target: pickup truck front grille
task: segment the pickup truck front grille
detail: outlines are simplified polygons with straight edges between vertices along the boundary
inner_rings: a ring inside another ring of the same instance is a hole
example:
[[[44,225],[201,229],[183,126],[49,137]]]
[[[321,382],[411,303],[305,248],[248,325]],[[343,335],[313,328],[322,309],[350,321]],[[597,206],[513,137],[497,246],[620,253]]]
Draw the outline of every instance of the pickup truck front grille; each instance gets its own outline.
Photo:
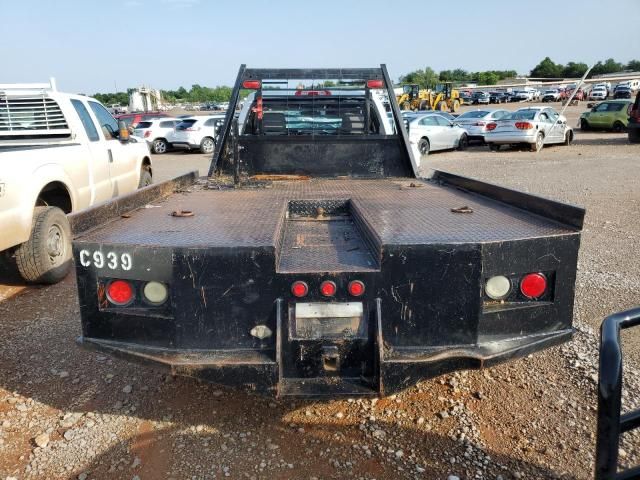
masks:
[[[71,134],[69,127],[60,107],[55,100],[45,95],[22,95],[18,96],[4,95],[0,91],[0,138],[9,138],[37,135],[35,136],[48,135],[62,136]]]

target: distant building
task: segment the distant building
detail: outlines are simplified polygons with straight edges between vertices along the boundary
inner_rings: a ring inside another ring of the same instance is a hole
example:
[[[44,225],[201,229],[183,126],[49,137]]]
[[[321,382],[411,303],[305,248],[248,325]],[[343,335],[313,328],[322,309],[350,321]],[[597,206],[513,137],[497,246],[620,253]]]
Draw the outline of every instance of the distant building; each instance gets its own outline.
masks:
[[[139,112],[156,111],[161,103],[161,94],[159,90],[143,86],[132,90],[129,95],[129,112]]]
[[[614,77],[635,77],[640,78],[640,72],[627,70],[625,71],[605,74],[595,75],[592,78],[596,79],[597,78],[601,79]]]

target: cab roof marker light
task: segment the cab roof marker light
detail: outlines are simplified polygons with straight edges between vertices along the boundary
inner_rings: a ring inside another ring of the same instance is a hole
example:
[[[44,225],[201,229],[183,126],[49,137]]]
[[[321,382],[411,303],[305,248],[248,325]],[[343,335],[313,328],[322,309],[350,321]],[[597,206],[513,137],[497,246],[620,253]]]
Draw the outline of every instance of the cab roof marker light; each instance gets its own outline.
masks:
[[[261,88],[261,81],[259,80],[244,80],[242,84],[243,89],[248,89],[257,90]]]

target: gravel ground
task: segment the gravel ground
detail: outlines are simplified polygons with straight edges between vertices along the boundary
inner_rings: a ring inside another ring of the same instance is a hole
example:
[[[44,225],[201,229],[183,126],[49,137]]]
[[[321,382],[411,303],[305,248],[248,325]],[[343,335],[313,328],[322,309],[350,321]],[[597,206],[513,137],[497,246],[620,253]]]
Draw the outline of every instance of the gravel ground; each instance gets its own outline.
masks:
[[[466,151],[433,154],[423,160],[426,170],[436,167],[588,207],[579,267],[575,320],[578,330],[573,342],[521,360],[482,371],[461,372],[426,381],[395,396],[382,399],[280,400],[251,395],[185,378],[176,378],[79,348],[73,343],[79,332],[79,312],[73,277],[55,286],[22,289],[14,276],[0,274],[0,317],[3,323],[3,339],[0,345],[0,479],[246,479],[493,479],[591,479],[593,468],[597,367],[597,328],[603,316],[640,303],[638,243],[638,169],[639,147],[627,144],[623,135],[601,132],[578,134],[575,146],[546,148],[538,154],[521,151],[490,152],[486,147],[473,147]],[[627,355],[625,408],[640,408],[640,333],[629,332],[625,339]],[[208,165],[207,156],[181,153],[154,157],[156,180],[198,167],[202,173]],[[620,456],[626,465],[640,463],[640,435],[626,434]],[[573,125],[580,109],[573,108],[566,114]]]

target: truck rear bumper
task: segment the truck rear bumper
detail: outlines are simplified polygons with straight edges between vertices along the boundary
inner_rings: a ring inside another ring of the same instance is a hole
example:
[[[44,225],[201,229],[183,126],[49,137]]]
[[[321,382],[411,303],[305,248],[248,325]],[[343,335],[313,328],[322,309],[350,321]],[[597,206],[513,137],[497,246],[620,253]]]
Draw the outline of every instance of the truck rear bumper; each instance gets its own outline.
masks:
[[[188,376],[216,383],[279,396],[370,395],[388,395],[412,386],[417,382],[462,369],[479,369],[493,366],[502,362],[523,357],[532,353],[569,341],[574,333],[573,328],[548,334],[541,334],[471,345],[430,348],[413,347],[405,350],[389,352],[379,349],[378,370],[375,377],[363,382],[362,378],[319,378],[296,379],[280,377],[281,370],[276,353],[272,351],[258,352],[254,350],[187,350],[156,348],[127,343],[84,337],[77,338],[78,344],[87,349],[99,351],[127,360],[165,370],[174,375]]]

